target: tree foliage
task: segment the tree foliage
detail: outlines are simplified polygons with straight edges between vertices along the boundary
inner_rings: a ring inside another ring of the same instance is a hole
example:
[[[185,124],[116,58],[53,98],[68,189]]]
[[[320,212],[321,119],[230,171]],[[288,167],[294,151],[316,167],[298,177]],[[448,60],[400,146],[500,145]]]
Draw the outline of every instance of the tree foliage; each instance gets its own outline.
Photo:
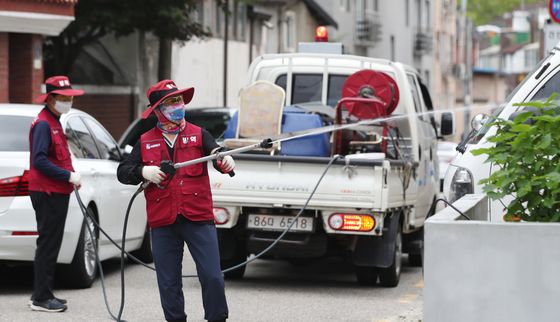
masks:
[[[555,95],[544,102],[532,102],[522,104],[527,109],[517,114],[513,120],[496,119],[493,124],[497,129],[496,135],[487,140],[493,143],[492,147],[478,149],[473,151],[474,155],[488,154],[486,162],[490,162],[498,168],[486,179],[479,181],[484,185],[483,189],[493,200],[500,200],[506,196],[514,196],[513,202],[507,205],[505,219],[510,220],[518,218],[528,221],[560,222],[560,130],[560,107],[554,99]]]
[[[548,1],[538,0],[468,0],[467,10],[469,18],[473,20],[476,26],[490,23],[493,20],[503,14],[519,8],[522,2],[526,4],[543,3],[543,7]],[[461,0],[457,0],[459,8],[460,6]]]
[[[75,20],[57,37],[48,37],[45,42],[45,57],[50,70],[46,70],[48,74],[68,74],[83,47],[108,34],[114,33],[117,37],[127,36],[136,31],[150,32],[162,39],[187,41],[194,37],[204,37],[210,34],[201,24],[195,21],[193,13],[196,9],[197,0],[80,0],[75,8]]]

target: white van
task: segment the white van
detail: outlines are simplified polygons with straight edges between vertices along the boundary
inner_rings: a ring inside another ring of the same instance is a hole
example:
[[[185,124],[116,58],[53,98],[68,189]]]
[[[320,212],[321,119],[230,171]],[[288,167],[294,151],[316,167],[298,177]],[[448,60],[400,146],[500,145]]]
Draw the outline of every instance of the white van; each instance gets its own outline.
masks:
[[[473,193],[483,193],[480,180],[488,177],[493,169],[489,163],[484,163],[487,155],[475,156],[470,151],[492,144],[486,140],[495,134],[496,128],[483,124],[487,118],[477,114],[473,119],[471,125],[474,130],[459,144],[458,148],[463,153],[452,161],[446,173],[444,181],[444,196],[449,202],[454,202],[466,194]],[[554,92],[560,92],[560,43],[536,67],[525,79],[507,98],[504,104],[500,105],[492,114],[503,119],[508,119],[514,113],[524,109],[513,104],[533,101],[543,101],[549,98]],[[502,220],[504,205],[509,204],[509,199],[489,201],[489,211],[491,220]]]

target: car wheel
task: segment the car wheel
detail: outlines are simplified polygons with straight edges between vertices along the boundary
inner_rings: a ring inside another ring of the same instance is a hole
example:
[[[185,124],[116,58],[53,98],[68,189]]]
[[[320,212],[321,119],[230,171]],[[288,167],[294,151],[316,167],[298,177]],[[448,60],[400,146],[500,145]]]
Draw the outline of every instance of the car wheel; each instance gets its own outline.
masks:
[[[355,272],[357,280],[360,285],[367,286],[373,286],[376,284],[378,276],[378,271],[376,267],[355,266]]]
[[[97,246],[97,231],[92,220],[88,218],[83,222],[75,253],[71,264],[66,267],[64,277],[64,282],[68,287],[77,288],[89,288],[93,283],[97,274],[97,254],[95,249]],[[92,237],[90,230],[94,233]],[[90,228],[88,231],[87,224]],[[87,210],[91,213],[90,209]]]
[[[399,283],[402,265],[402,234],[400,225],[399,225],[395,241],[394,254],[394,259],[393,263],[390,267],[384,268],[378,268],[379,272],[380,285],[387,287],[396,287]]]
[[[139,249],[133,251],[129,253],[139,260],[146,264],[153,263],[152,247],[151,245],[150,232],[149,228],[147,228],[143,238],[142,244]]]

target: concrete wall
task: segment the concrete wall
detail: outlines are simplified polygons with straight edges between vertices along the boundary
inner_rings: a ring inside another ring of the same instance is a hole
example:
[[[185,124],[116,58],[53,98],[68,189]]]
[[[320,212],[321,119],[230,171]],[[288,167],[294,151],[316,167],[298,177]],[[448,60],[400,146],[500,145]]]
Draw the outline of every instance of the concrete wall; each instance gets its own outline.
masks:
[[[466,321],[488,322],[503,321],[514,322],[541,321],[559,321],[557,298],[560,298],[560,276],[557,271],[560,266],[560,249],[556,246],[560,241],[560,224],[550,223],[499,223],[476,220],[457,220],[457,215],[449,214],[452,210],[448,207],[426,221],[425,232],[424,271],[424,320],[431,322]],[[479,209],[480,219],[485,216]]]

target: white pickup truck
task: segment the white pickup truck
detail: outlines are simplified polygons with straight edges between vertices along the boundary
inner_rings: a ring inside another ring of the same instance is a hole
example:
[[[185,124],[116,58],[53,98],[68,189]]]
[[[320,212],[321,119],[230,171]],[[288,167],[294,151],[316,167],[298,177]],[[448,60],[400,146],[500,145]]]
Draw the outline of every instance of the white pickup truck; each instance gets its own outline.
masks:
[[[428,90],[415,70],[404,64],[378,59],[340,54],[308,53],[266,55],[259,57],[250,65],[248,83],[265,80],[278,85],[286,92],[285,106],[302,110],[308,115],[318,114],[325,120],[341,98],[343,84],[348,76],[362,70],[374,70],[390,76],[397,84],[400,94],[400,99],[390,122],[399,132],[395,138],[374,125],[369,129],[385,142],[370,149],[347,147],[342,159],[337,160],[328,171],[302,216],[294,224],[290,232],[265,257],[271,259],[283,259],[295,263],[302,263],[328,256],[344,256],[354,265],[358,282],[367,285],[376,284],[378,277],[381,285],[391,287],[398,285],[401,271],[401,254],[408,253],[409,263],[420,266],[424,220],[430,212],[439,189],[437,146],[438,135],[452,135],[453,119],[448,117],[442,118],[441,131],[429,112],[433,109]],[[249,255],[258,253],[270,245],[293,220],[306,201],[330,159],[330,155],[306,155],[303,145],[296,155],[288,155],[282,150],[266,154],[246,153],[234,156],[236,163],[235,176],[230,178],[211,171],[211,180],[215,213],[219,236],[222,268],[228,268],[245,260]],[[243,267],[225,274],[229,278],[242,278],[245,272]],[[343,137],[355,138],[364,133],[357,130],[345,130]],[[329,134],[326,142],[332,146],[333,135]]]

